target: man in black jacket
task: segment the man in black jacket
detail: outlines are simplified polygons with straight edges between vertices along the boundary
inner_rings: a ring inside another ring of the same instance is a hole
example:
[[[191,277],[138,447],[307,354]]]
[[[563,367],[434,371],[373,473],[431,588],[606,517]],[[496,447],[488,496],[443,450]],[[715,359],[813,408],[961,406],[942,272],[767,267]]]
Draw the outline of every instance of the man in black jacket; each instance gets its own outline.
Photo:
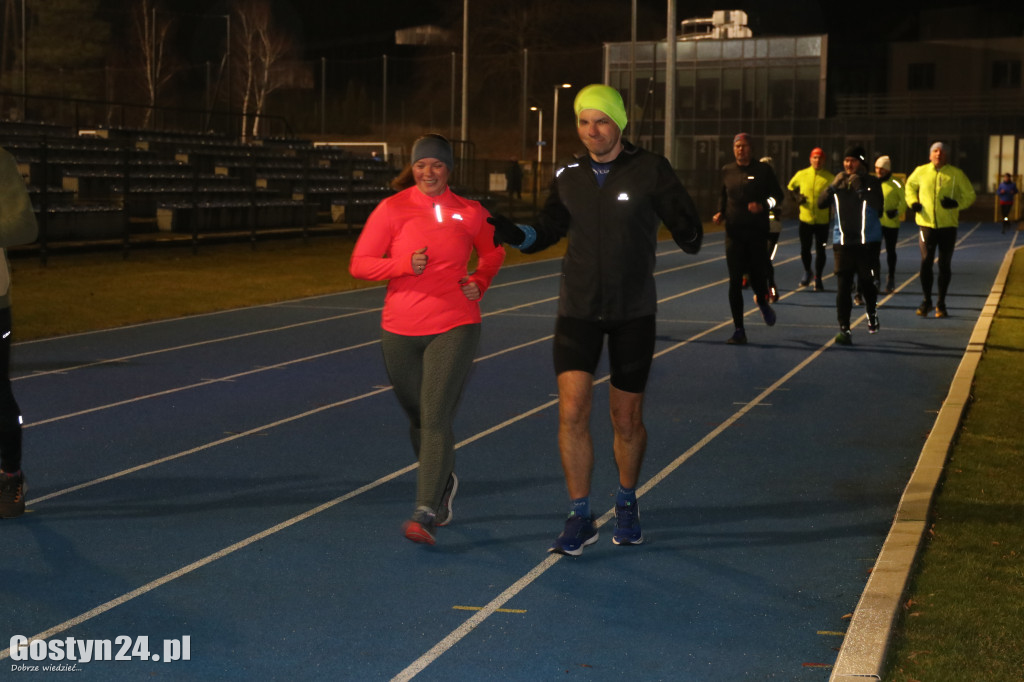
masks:
[[[676,243],[687,253],[698,253],[704,232],[694,204],[666,159],[621,139],[628,120],[620,94],[606,85],[590,85],[579,91],[574,104],[580,138],[588,152],[557,172],[548,199],[533,225],[517,225],[502,216],[494,215],[495,239],[533,254],[568,236],[555,332],[554,357],[559,393],[559,448],[572,508],[563,530],[548,551],[577,556],[599,536],[588,504],[594,456],[589,424],[594,376],[606,335],[611,373],[610,398],[614,456],[619,473],[614,544],[637,545],[643,541],[635,492],[648,436],[642,418],[644,392],[654,353],[656,296],[653,273],[658,229],[664,222]]]
[[[840,330],[835,339],[836,344],[848,345],[852,343],[850,323],[855,274],[859,283],[859,289],[864,299],[868,320],[868,330],[870,334],[878,333],[880,327],[876,309],[878,271],[878,250],[882,237],[881,215],[884,199],[880,180],[867,172],[865,150],[858,145],[847,150],[844,156],[844,169],[837,174],[831,184],[821,192],[818,202],[819,209],[832,206],[833,241],[835,271],[837,282],[837,314]]]
[[[734,137],[733,148],[735,162],[722,167],[722,186],[718,211],[713,218],[716,225],[725,222],[725,243],[729,282],[728,298],[735,329],[727,344],[745,344],[747,340],[743,319],[743,277],[748,277],[765,323],[770,326],[775,325],[776,315],[768,301],[768,267],[767,244],[770,232],[769,210],[782,203],[782,191],[771,167],[752,158],[750,139],[747,133],[739,133]]]

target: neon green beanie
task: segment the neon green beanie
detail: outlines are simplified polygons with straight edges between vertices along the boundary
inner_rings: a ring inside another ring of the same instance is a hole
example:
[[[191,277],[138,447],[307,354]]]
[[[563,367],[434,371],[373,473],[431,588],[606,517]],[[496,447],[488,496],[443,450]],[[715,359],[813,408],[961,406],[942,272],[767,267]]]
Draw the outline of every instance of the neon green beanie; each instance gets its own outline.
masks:
[[[628,122],[626,111],[620,93],[612,87],[601,84],[593,84],[585,87],[579,91],[574,102],[574,110],[578,120],[580,112],[587,109],[593,109],[603,112],[616,123],[619,128],[620,132],[624,130]]]

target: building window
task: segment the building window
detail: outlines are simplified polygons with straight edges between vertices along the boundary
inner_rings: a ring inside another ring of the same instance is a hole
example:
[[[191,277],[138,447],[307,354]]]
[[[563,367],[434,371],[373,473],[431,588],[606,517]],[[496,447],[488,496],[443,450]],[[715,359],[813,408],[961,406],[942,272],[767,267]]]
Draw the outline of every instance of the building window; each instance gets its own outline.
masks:
[[[935,63],[913,63],[908,65],[908,76],[907,89],[911,91],[934,90],[935,86]]]
[[[1021,85],[1021,62],[1018,60],[1004,60],[1000,61],[994,61],[992,65],[992,78],[991,85],[993,89],[1019,89]]]

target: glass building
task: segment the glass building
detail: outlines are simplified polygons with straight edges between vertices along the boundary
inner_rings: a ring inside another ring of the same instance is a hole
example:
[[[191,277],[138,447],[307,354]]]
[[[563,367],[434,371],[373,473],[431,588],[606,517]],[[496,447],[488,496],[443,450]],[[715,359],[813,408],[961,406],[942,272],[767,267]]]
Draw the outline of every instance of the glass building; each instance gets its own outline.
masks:
[[[676,42],[674,163],[682,174],[716,171],[731,159],[731,142],[735,132],[748,131],[761,142],[756,152],[774,157],[780,177],[790,172],[788,161],[795,140],[808,133],[815,136],[826,110],[827,35],[760,38],[680,40]],[[666,42],[636,43],[634,63],[632,43],[606,44],[605,81],[620,91],[633,108],[630,136],[652,150],[666,150],[664,143],[666,57]]]
[[[626,138],[670,158],[703,214],[710,214],[717,201],[720,168],[733,160],[732,137],[741,131],[752,134],[755,157],[768,156],[782,185],[807,164],[811,148],[824,148],[827,169],[841,170],[843,150],[854,144],[863,145],[873,159],[884,153],[893,157],[895,172],[906,173],[928,160],[928,148],[935,139],[947,142],[950,162],[964,170],[980,194],[992,192],[1005,171],[1019,177],[1024,167],[1024,84],[1020,77],[1024,39],[950,40],[889,44],[881,67],[889,89],[881,94],[849,95],[827,90],[828,35],[761,37],[725,36],[720,33],[687,34],[685,29],[676,42],[674,136],[671,148],[664,145],[667,42],[617,43],[605,44],[604,81],[620,90],[632,112]]]

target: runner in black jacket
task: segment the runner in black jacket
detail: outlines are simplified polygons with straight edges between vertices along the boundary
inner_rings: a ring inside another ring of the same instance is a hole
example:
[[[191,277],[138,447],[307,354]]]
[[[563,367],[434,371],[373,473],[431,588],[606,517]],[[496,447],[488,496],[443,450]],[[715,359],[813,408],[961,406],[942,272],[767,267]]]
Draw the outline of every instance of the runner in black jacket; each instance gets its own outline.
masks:
[[[882,237],[882,227],[880,221],[884,199],[880,180],[867,172],[865,150],[858,145],[847,150],[844,156],[844,170],[838,173],[831,184],[821,192],[818,202],[819,208],[832,207],[833,242],[835,271],[837,282],[836,308],[840,330],[835,339],[836,344],[848,345],[852,343],[850,324],[852,305],[851,296],[856,275],[860,292],[864,299],[868,320],[868,330],[872,335],[880,330],[876,308],[878,271],[878,250]]]
[[[642,418],[643,396],[654,353],[656,296],[653,274],[658,229],[664,222],[678,245],[688,253],[698,253],[704,231],[693,202],[665,158],[636,147],[620,137],[628,119],[618,91],[603,85],[590,85],[580,91],[575,100],[578,133],[588,152],[556,172],[548,199],[533,226],[515,224],[501,215],[492,216],[496,239],[532,253],[568,237],[556,324],[554,355],[559,391],[559,446],[572,508],[564,529],[548,551],[576,556],[599,537],[589,507],[590,481],[595,459],[589,427],[594,373],[607,335],[611,378],[610,397],[615,459],[621,484],[616,501],[616,528],[612,541],[620,546],[643,542],[635,492],[646,444],[646,432]]]
[[[767,246],[770,230],[769,210],[782,203],[783,193],[771,167],[752,158],[749,135],[740,132],[733,140],[733,150],[736,161],[722,168],[722,186],[718,210],[713,219],[715,223],[725,222],[726,237],[725,242],[729,282],[728,297],[735,330],[728,343],[744,345],[747,341],[743,319],[742,283],[744,275],[748,276],[765,323],[770,326],[775,324],[776,316],[767,299],[768,265]]]

